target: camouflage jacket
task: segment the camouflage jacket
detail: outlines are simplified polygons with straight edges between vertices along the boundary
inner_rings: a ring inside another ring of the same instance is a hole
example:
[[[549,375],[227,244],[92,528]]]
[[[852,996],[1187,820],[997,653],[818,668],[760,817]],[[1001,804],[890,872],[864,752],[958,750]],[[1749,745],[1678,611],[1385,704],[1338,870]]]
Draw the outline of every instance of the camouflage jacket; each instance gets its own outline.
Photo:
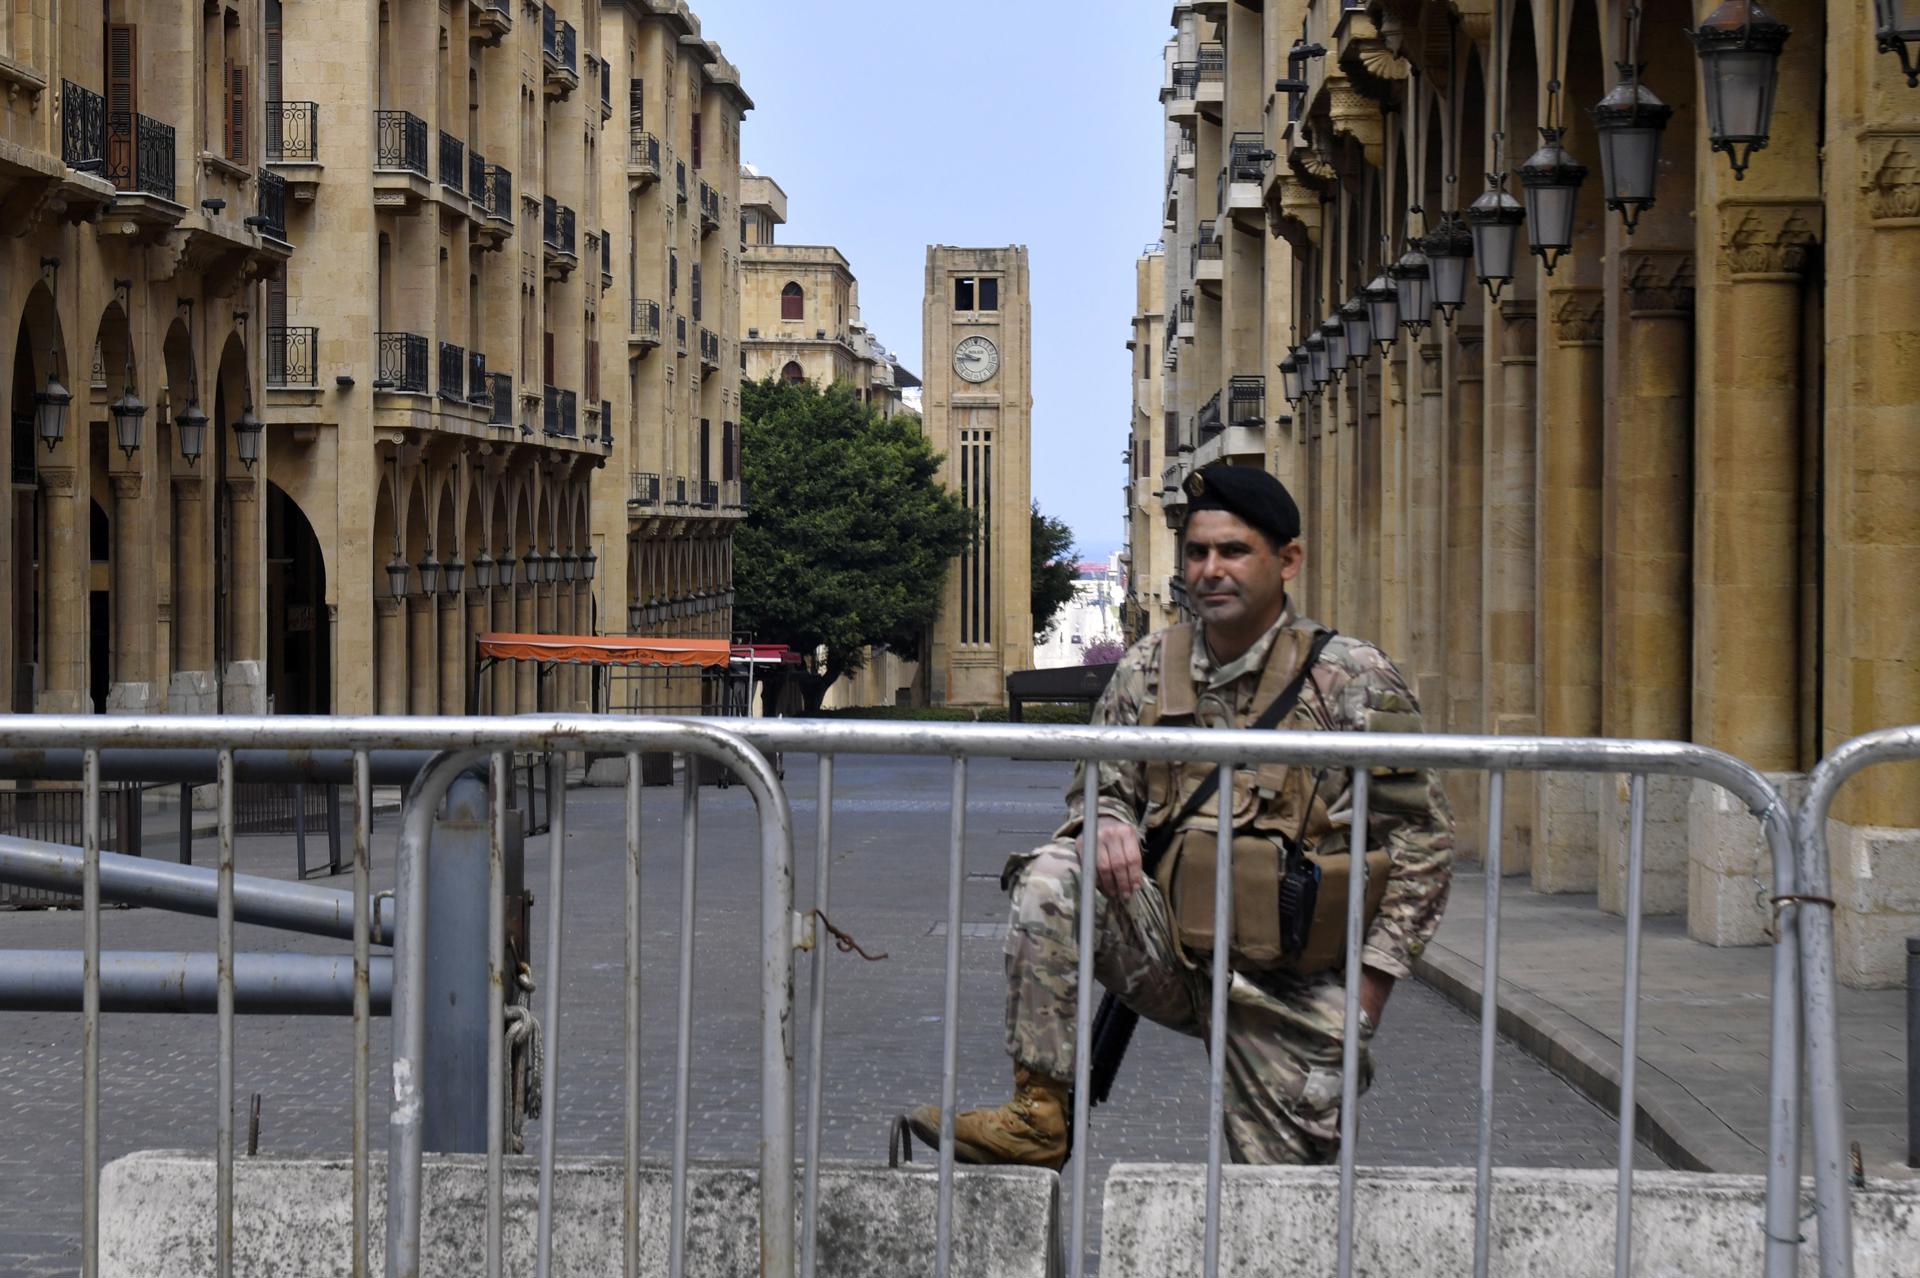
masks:
[[[1363,963],[1393,976],[1404,976],[1438,926],[1450,885],[1454,819],[1435,773],[1376,770],[1369,801],[1368,847],[1387,849],[1393,861],[1384,899],[1364,942]],[[1336,636],[1326,645],[1300,698],[1300,708],[1318,729],[1334,731],[1419,731],[1419,706],[1399,671],[1378,647],[1346,636]],[[1216,664],[1197,624],[1189,671],[1199,698],[1195,721],[1210,726],[1250,726],[1265,707],[1254,704],[1267,654],[1284,629],[1314,625],[1296,616],[1290,600],[1276,624],[1244,654],[1230,662]],[[1135,725],[1158,696],[1164,632],[1156,632],[1133,646],[1120,662],[1091,716],[1094,724]],[[1151,814],[1145,763],[1126,761],[1100,763],[1098,811],[1145,830]],[[1344,769],[1329,769],[1319,775],[1317,795],[1339,830],[1352,826],[1351,773]],[[1083,764],[1067,792],[1068,819],[1055,834],[1060,838],[1077,838],[1081,827]]]

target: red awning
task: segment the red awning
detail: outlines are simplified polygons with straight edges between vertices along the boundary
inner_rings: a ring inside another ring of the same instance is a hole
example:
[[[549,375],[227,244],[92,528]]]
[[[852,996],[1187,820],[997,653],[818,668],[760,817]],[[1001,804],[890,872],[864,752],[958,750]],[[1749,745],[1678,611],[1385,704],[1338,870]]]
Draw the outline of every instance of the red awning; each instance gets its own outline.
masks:
[[[750,663],[758,665],[792,665],[801,663],[800,655],[784,644],[737,644],[732,647],[732,660],[736,663]]]
[[[721,668],[729,665],[732,645],[721,639],[669,639],[616,636],[579,636],[488,633],[475,640],[479,656],[503,660],[604,665]]]

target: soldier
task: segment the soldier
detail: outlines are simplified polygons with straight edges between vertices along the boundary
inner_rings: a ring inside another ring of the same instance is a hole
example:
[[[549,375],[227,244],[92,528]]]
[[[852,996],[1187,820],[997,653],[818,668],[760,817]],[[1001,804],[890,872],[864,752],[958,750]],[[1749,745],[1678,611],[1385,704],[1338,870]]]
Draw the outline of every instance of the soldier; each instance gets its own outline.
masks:
[[[1151,634],[1128,651],[1092,714],[1094,724],[1228,727],[1274,725],[1291,730],[1419,731],[1419,707],[1399,672],[1379,649],[1299,616],[1285,590],[1304,560],[1299,510],[1281,482],[1262,470],[1216,464],[1190,475],[1182,546],[1184,577],[1198,622]],[[1244,1163],[1327,1163],[1338,1155],[1345,993],[1340,937],[1329,964],[1324,935],[1318,968],[1303,959],[1299,937],[1270,936],[1283,879],[1305,859],[1346,853],[1352,813],[1350,772],[1269,766],[1235,770],[1235,920],[1225,1083],[1225,1133],[1231,1158]],[[1211,1007],[1212,870],[1218,799],[1202,799],[1214,767],[1130,761],[1099,764],[1095,976],[1132,1012],[1206,1041]],[[1011,857],[1001,881],[1012,889],[1007,968],[1007,1049],[1014,1063],[1015,1095],[1007,1104],[955,1116],[955,1158],[961,1162],[1061,1167],[1067,1155],[1074,1062],[1082,781],[1079,770],[1067,794],[1068,817],[1045,847]],[[1370,787],[1368,849],[1379,854],[1369,887],[1376,906],[1363,938],[1361,1090],[1371,1082],[1366,1051],[1389,995],[1438,926],[1450,880],[1452,817],[1439,783],[1430,772],[1376,770]],[[922,1105],[908,1119],[922,1141],[938,1145],[939,1108]],[[1327,882],[1318,918],[1345,914],[1346,889]],[[1248,866],[1272,866],[1275,884],[1248,889]],[[1143,864],[1143,842],[1170,850],[1150,876]]]

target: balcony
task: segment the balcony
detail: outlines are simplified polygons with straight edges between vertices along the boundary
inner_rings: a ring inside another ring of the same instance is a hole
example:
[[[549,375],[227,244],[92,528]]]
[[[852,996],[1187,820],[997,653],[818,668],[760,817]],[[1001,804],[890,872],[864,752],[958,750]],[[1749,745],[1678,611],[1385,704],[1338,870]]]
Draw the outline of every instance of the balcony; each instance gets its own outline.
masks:
[[[374,389],[420,394],[429,392],[429,368],[428,341],[424,336],[402,332],[378,332],[378,362]]]
[[[1242,132],[1232,135],[1222,179],[1224,184],[1221,206],[1237,223],[1257,228],[1265,225],[1264,188],[1275,155],[1260,132]]]
[[[1264,377],[1259,375],[1243,375],[1230,378],[1227,391],[1226,424],[1235,427],[1262,427],[1265,423]]]
[[[676,350],[679,357],[685,357],[688,353],[688,322],[685,315],[675,315]]]
[[[578,437],[576,392],[546,385],[543,400],[543,433],[550,437],[570,439]]]
[[[62,158],[67,167],[83,172],[98,174],[104,170],[106,105],[103,96],[82,86],[62,80]]]
[[[514,426],[514,389],[512,375],[501,372],[488,373],[490,413],[489,424],[510,429]]]
[[[611,77],[610,63],[603,57],[599,62],[600,100],[600,109],[603,120],[610,119],[612,114]]]
[[[721,345],[719,335],[711,330],[702,327],[699,332],[699,355],[701,366],[709,371],[717,371],[720,365],[721,357],[720,349]]]
[[[267,332],[267,380],[269,387],[313,387],[317,385],[316,367],[317,327],[268,327]]]
[[[429,194],[429,177],[427,165],[427,130],[425,121],[407,111],[381,110],[375,112],[376,137],[374,163],[374,201],[376,207],[392,208],[410,212],[416,210]]]
[[[709,510],[717,508],[719,504],[719,483],[712,481],[701,481],[698,486],[700,508]]]
[[[175,189],[175,129],[142,114],[126,115],[109,114],[105,125],[106,154],[104,175],[118,191],[177,203]]]
[[[1199,45],[1195,74],[1195,99],[1201,113],[1217,121],[1224,100],[1225,56],[1224,44],[1217,42],[1210,42]]]
[[[636,298],[631,301],[629,337],[629,353],[643,355],[659,346],[661,339],[661,308],[657,302]]]
[[[438,395],[441,400],[453,403],[465,402],[465,379],[466,351],[459,345],[442,341],[439,345],[439,382]]]
[[[465,148],[462,141],[443,130],[439,134],[439,180],[441,186],[457,193],[464,193],[464,183],[466,175]]]
[[[637,190],[643,190],[658,182],[661,176],[661,146],[658,138],[648,132],[636,128],[629,131],[628,177],[630,185]]]
[[[602,292],[611,288],[613,281],[610,235],[604,227],[600,233],[601,285]]]
[[[487,163],[484,156],[476,150],[469,149],[467,159],[467,176],[465,193],[473,203],[473,213],[476,221],[483,221],[485,216],[485,206],[483,202],[486,186],[486,177]]]
[[[683,507],[687,506],[687,490],[688,480],[683,476],[674,476],[669,479],[666,488],[665,505]]]
[[[687,168],[684,161],[676,160],[676,199],[678,203],[683,204],[688,202]]]
[[[286,212],[287,182],[277,174],[265,168],[257,173],[257,214],[249,223],[256,225],[262,235],[283,243],[287,242]]]
[[[1193,295],[1187,291],[1183,291],[1179,301],[1177,334],[1180,339],[1190,341],[1195,338],[1195,303]]]
[[[704,180],[699,183],[699,201],[701,234],[703,238],[719,227],[721,204],[719,192]]]
[[[603,449],[611,449],[613,445],[613,415],[610,401],[603,399],[600,403],[599,419],[601,427],[600,440]]]
[[[547,97],[566,98],[578,85],[576,29],[569,23],[561,22],[550,5],[542,5],[542,55],[545,74],[545,89]]]
[[[474,38],[479,39],[489,46],[497,46],[505,36],[511,32],[513,25],[511,0],[477,0],[471,5],[470,30]]]
[[[466,367],[467,372],[466,383],[467,402],[482,407],[490,407],[493,393],[485,355],[477,351],[468,351]]]
[[[1199,225],[1196,241],[1191,251],[1192,274],[1199,288],[1210,296],[1219,296],[1223,274],[1224,240],[1219,236],[1214,223],[1204,222]]]
[[[477,235],[486,247],[499,249],[515,230],[511,171],[499,165],[487,164],[482,174],[479,194],[474,197],[479,210],[484,210],[484,218],[478,220]]]
[[[629,506],[648,508],[659,506],[661,501],[661,478],[657,473],[645,472],[637,472],[630,475],[631,488],[628,502]]]
[[[1169,83],[1164,93],[1169,120],[1190,125],[1196,118],[1199,77],[1198,63],[1191,61],[1180,61],[1173,64]]]
[[[268,164],[287,184],[289,192],[299,203],[310,203],[316,198],[319,178],[323,169],[318,153],[318,106],[313,102],[269,101],[265,104],[266,134],[265,156]]]
[[[559,204],[550,195],[543,200],[543,246],[547,277],[554,280],[567,279],[578,264],[576,245],[576,216],[574,210],[567,206]]]

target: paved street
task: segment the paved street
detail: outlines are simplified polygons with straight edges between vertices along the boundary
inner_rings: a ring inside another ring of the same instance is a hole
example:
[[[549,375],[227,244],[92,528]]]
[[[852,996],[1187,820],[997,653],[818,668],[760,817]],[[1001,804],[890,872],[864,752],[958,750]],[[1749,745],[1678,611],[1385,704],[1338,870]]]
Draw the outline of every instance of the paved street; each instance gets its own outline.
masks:
[[[823,1148],[831,1158],[884,1159],[886,1117],[938,1094],[949,765],[940,760],[843,760],[835,812],[831,918],[886,962],[832,954]],[[749,1157],[757,1128],[757,993],[754,944],[759,884],[750,799],[735,788],[703,791],[691,1144],[699,1157]],[[621,792],[572,792],[564,1019],[548,1057],[560,1071],[559,1137],[566,1152],[617,1155],[620,1146]],[[66,1273],[78,1266],[79,1017],[7,1014],[0,1021],[0,1275]],[[1363,1106],[1361,1161],[1389,1165],[1460,1165],[1472,1162],[1478,1030],[1472,1020],[1426,988],[1407,982],[1396,994],[1375,1048],[1379,1079]],[[999,869],[1006,853],[1042,840],[1058,817],[1063,766],[988,762],[971,766],[963,942],[961,1097],[970,1102],[1004,1096],[1009,1076],[1002,1044]],[[102,1034],[104,1157],[140,1148],[211,1146],[214,1062],[212,1018],[108,1017]],[[247,1095],[262,1093],[261,1152],[347,1152],[352,1029],[349,1020],[246,1018],[238,1028],[237,1090],[242,1134]],[[1097,1113],[1092,1140],[1093,1184],[1113,1160],[1196,1161],[1205,1155],[1206,1058],[1197,1043],[1144,1025],[1123,1071],[1115,1104]],[[645,816],[643,1114],[648,1154],[665,1158],[671,1149],[674,959],[680,860],[677,793],[649,789]],[[1511,1166],[1609,1167],[1616,1141],[1614,1120],[1528,1057],[1502,1043],[1496,1162]],[[212,949],[213,922],[144,911],[111,911],[102,923],[109,949]],[[0,914],[0,943],[12,949],[77,946],[81,923],[73,913]],[[797,877],[803,902],[811,890],[816,777],[811,759],[791,758],[787,775],[801,847]],[[243,840],[241,870],[291,877],[291,840]],[[242,927],[241,948],[321,950],[348,947]],[[376,829],[377,882],[390,885],[392,817]],[[801,1100],[806,1096],[806,968],[800,967]],[[529,848],[529,882],[545,885],[544,839]],[[384,1021],[373,1036],[377,1080],[389,1045]],[[377,1085],[371,1133],[380,1148],[386,1120]]]

